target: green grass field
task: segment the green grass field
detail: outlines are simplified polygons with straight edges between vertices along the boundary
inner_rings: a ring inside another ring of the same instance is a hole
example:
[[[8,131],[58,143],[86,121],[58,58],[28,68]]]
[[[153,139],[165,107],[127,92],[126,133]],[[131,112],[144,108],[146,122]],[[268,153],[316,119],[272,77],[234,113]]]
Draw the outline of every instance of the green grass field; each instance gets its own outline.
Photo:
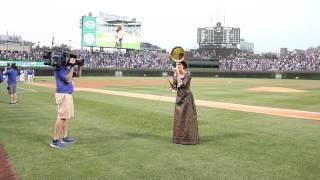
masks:
[[[193,146],[176,145],[171,142],[172,134],[174,104],[170,103],[85,92],[75,92],[74,97],[76,112],[76,119],[72,121],[70,135],[78,140],[77,144],[68,145],[64,150],[49,148],[56,115],[56,107],[54,97],[54,89],[33,86],[20,83],[18,91],[18,104],[12,105],[8,104],[9,100],[5,90],[5,86],[3,82],[0,86],[0,143],[4,144],[18,176],[22,179],[30,180],[39,179],[161,179],[167,180],[188,179],[202,180],[207,179],[288,179],[320,179],[320,158],[319,154],[320,144],[320,121],[266,115],[197,106],[200,140],[200,144]],[[267,82],[317,82],[315,81],[289,80],[243,79],[218,79],[230,81],[230,83],[204,84],[193,84],[192,89],[195,99],[293,109],[320,112],[320,87],[298,86],[280,86],[282,87],[308,90],[308,93],[282,93],[250,92],[243,89],[254,87],[271,85],[242,84],[237,81]],[[174,96],[164,84],[148,86],[109,86],[102,89],[125,91],[168,96]],[[116,79],[112,77],[84,77],[83,79]],[[53,80],[51,76],[39,80]],[[118,79],[141,79],[143,78],[119,78]],[[194,80],[207,78],[192,78]]]
[[[115,33],[113,32],[99,32],[99,30],[96,34],[96,46],[101,47],[115,47]],[[140,49],[141,36],[134,35],[130,33],[126,33],[124,37],[123,46],[122,48],[133,49]]]

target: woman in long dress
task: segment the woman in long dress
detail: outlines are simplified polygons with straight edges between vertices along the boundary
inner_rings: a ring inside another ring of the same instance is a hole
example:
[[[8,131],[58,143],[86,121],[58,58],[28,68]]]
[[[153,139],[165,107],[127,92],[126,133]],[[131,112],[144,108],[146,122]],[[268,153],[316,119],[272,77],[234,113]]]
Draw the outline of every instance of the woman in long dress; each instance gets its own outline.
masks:
[[[175,107],[174,121],[173,138],[173,143],[178,144],[198,144],[199,142],[198,130],[197,115],[196,108],[192,92],[190,91],[191,73],[185,69],[188,67],[184,60],[176,63],[176,72],[172,80],[170,80],[171,87],[176,88],[177,92]]]

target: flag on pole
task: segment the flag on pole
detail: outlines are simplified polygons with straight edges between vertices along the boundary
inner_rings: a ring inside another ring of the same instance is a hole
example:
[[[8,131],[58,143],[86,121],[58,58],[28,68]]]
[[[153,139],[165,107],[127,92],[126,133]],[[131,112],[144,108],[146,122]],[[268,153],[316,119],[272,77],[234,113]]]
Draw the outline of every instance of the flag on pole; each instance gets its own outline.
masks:
[[[52,48],[54,45],[54,35],[52,38]]]

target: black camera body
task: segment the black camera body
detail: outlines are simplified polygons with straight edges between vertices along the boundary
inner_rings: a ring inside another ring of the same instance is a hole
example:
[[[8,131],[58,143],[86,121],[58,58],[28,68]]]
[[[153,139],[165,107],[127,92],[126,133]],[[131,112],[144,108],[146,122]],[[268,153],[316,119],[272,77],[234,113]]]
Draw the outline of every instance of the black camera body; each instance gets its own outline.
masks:
[[[69,62],[70,58],[75,58],[76,60],[74,65],[83,66],[84,64],[84,59],[77,59],[77,55],[73,54],[69,54],[65,52],[55,52],[47,51],[43,53],[44,64],[47,65],[55,67],[60,67],[64,65],[71,65]]]

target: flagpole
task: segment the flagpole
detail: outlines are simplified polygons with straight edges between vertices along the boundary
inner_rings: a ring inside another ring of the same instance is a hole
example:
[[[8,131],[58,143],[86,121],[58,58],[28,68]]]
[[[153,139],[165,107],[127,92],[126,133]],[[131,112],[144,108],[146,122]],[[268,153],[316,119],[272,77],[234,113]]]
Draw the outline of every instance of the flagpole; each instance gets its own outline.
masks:
[[[51,50],[53,48],[54,44],[54,35],[52,38]]]
[[[8,44],[9,40],[8,31],[7,32],[6,42],[7,46],[7,52],[8,50]]]

